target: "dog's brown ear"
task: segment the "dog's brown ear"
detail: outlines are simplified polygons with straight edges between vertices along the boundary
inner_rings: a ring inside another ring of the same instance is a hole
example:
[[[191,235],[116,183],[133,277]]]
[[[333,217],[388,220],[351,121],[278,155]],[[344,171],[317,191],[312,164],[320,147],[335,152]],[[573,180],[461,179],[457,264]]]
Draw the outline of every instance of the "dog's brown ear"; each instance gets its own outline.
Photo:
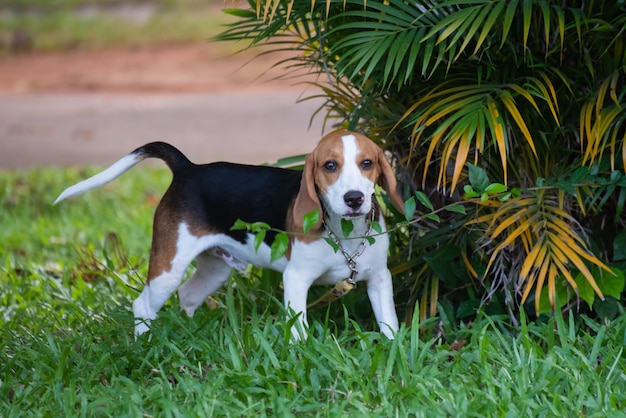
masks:
[[[393,205],[404,215],[404,202],[397,190],[397,183],[395,175],[383,151],[379,147],[378,154],[378,159],[381,170],[381,174],[379,178],[379,183],[387,193]]]
[[[318,222],[309,230],[314,231],[318,231],[321,227],[323,215],[320,201],[316,191],[314,175],[315,159],[313,152],[306,157],[300,188],[295,200],[293,208],[293,224],[296,231],[303,232],[303,221],[306,214],[316,209],[319,209],[319,215]]]

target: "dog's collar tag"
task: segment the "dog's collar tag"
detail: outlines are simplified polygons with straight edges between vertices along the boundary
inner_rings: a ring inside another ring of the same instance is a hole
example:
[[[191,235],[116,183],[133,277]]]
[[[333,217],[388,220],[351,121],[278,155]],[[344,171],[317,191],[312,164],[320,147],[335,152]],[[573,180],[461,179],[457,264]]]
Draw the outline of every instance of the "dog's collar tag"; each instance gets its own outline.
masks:
[[[349,263],[349,266],[351,270],[351,272],[350,276],[346,279],[349,283],[355,285],[356,287],[356,277],[358,273],[358,269],[356,269],[356,262],[354,261],[351,263]]]

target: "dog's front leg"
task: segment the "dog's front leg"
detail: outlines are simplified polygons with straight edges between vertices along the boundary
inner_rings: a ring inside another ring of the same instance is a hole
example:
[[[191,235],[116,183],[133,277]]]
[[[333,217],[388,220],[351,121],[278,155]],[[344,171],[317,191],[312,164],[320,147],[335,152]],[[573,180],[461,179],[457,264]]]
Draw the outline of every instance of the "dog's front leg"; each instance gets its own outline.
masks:
[[[393,293],[392,276],[387,268],[372,277],[367,282],[367,292],[378,324],[382,333],[386,335],[388,338],[393,339],[395,333],[399,330],[398,320],[393,297]]]
[[[307,319],[307,299],[308,291],[314,280],[315,279],[304,276],[298,271],[288,267],[283,274],[284,300],[285,307],[288,312],[293,312],[293,315],[298,315],[298,319],[292,326],[291,331],[293,340],[300,340],[304,335],[308,326]]]

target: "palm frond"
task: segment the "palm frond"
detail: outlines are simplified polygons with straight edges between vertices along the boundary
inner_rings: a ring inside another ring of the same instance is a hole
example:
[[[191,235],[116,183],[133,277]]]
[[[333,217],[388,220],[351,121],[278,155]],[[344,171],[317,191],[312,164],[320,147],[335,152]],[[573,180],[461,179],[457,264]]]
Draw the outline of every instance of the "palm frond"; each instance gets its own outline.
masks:
[[[603,295],[587,265],[588,262],[612,274],[611,269],[598,258],[591,253],[585,240],[579,235],[582,231],[577,221],[568,213],[559,207],[558,197],[550,195],[546,190],[538,190],[535,194],[510,200],[501,204],[498,209],[472,222],[488,222],[486,233],[492,241],[500,241],[491,254],[487,267],[486,276],[503,251],[514,246],[517,239],[528,242],[524,246],[526,254],[519,270],[518,289],[522,296],[520,300],[524,303],[534,288],[536,309],[539,310],[540,295],[544,284],[548,284],[549,299],[553,308],[555,299],[555,280],[562,276],[577,294],[577,286],[572,274],[574,269],[581,273],[599,297],[603,299]]]
[[[583,157],[582,163],[592,165],[598,162],[606,152],[610,152],[611,170],[615,170],[616,158],[620,157],[618,150],[621,146],[621,159],[622,167],[626,167],[626,67],[622,67],[601,82],[595,95],[591,96],[582,107],[580,115],[580,134]]]
[[[463,7],[458,7],[459,1],[441,3],[439,7],[444,10],[451,11],[446,16],[434,25],[424,39],[424,41],[436,36],[436,45],[444,43],[446,52],[454,47],[456,53],[452,59],[456,59],[465,52],[466,48],[472,43],[474,44],[473,54],[477,54],[485,41],[491,35],[497,21],[502,18],[505,12],[506,1],[497,1],[471,2],[474,4]],[[461,39],[464,41],[459,45]]]
[[[425,76],[428,71],[432,72],[442,60],[437,53],[433,58],[433,53],[436,49],[435,41],[424,39],[426,33],[433,24],[433,15],[424,13],[418,7],[402,2],[393,2],[393,5],[384,3],[369,2],[367,8],[356,10],[349,10],[341,14],[340,18],[330,18],[328,24],[330,29],[326,36],[336,40],[328,55],[339,57],[335,64],[339,74],[347,77],[358,85],[365,85],[376,72],[376,79],[381,79],[381,88],[386,88],[396,80],[399,89],[413,75],[414,69],[421,68],[421,75]]]
[[[535,117],[542,117],[534,96],[521,86],[509,83],[505,85],[494,84],[468,85],[449,87],[441,85],[439,89],[435,88],[408,108],[397,124],[407,121],[413,126],[412,139],[412,149],[416,149],[423,141],[428,142],[428,149],[424,166],[429,167],[436,150],[443,146],[443,160],[439,165],[438,186],[445,188],[450,183],[450,190],[454,191],[461,175],[461,169],[465,166],[469,150],[474,149],[479,153],[484,151],[485,144],[491,142],[496,148],[500,158],[506,183],[507,164],[509,144],[519,137],[524,139],[534,155],[537,155],[534,138],[525,121],[529,108],[535,112]],[[555,116],[558,108],[550,96],[544,96]],[[541,86],[543,92],[547,93],[548,89],[537,79],[532,79],[533,86]],[[452,178],[448,181],[447,167],[454,167]],[[516,98],[523,98],[523,104],[518,104]],[[426,169],[423,176],[423,182],[428,174]],[[512,130],[511,126],[516,126],[518,131]]]

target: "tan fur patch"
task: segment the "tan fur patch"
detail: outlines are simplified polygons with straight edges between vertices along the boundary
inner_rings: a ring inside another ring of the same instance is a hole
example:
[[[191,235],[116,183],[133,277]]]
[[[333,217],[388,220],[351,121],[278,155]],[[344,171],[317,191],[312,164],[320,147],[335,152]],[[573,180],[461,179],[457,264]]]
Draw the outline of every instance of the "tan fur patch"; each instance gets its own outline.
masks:
[[[180,213],[172,209],[162,200],[156,209],[153,224],[153,230],[152,245],[150,253],[150,260],[147,278],[147,283],[164,273],[170,271],[172,267],[172,261],[176,255],[177,251],[178,231],[180,220]]]
[[[320,193],[324,194],[330,185],[334,184],[337,180],[345,163],[344,159],[342,135],[339,131],[338,133],[328,135],[321,140],[313,152],[315,166],[314,167],[314,181]],[[322,168],[328,162],[333,162],[337,164],[337,170],[330,172]]]

